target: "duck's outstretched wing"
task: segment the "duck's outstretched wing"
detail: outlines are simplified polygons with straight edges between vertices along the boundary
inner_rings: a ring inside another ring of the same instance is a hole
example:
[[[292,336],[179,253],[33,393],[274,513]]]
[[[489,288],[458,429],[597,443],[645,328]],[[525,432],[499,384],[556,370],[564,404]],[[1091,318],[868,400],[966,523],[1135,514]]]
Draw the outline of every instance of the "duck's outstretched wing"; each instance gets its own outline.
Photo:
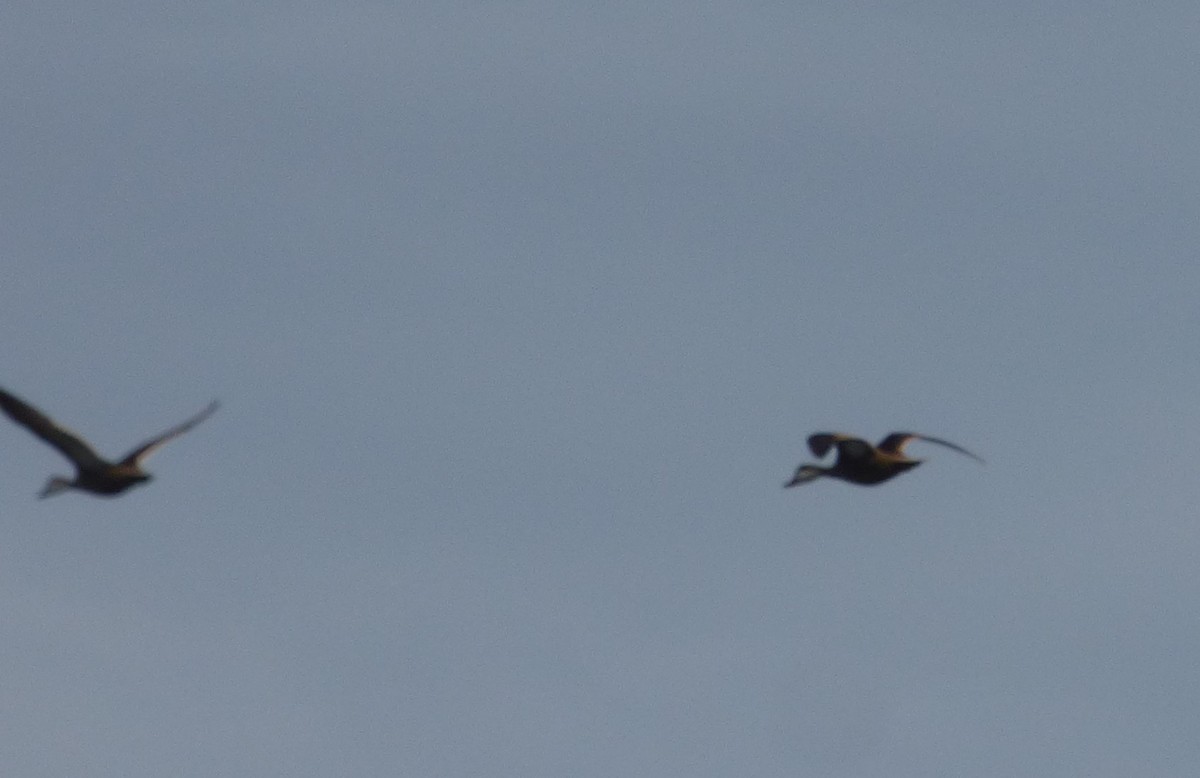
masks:
[[[813,454],[819,458],[824,457],[829,450],[836,445],[839,446],[844,443],[857,441],[862,443],[866,448],[870,449],[870,444],[849,435],[837,433],[820,432],[810,435],[807,441],[808,445]]]
[[[121,461],[121,465],[136,465],[143,459],[147,457],[164,444],[188,431],[206,419],[220,407],[217,401],[213,400],[207,407],[197,414],[180,424],[143,443],[128,453]]]
[[[920,440],[937,444],[949,448],[967,456],[983,464],[984,460],[975,454],[958,445],[942,439],[916,433],[906,432],[896,432],[888,435],[878,444],[877,448],[886,453],[902,456],[905,445],[913,440]]]
[[[78,467],[84,470],[102,468],[108,464],[96,454],[89,444],[74,433],[60,426],[40,411],[9,392],[0,389],[0,407],[9,417],[58,450]]]

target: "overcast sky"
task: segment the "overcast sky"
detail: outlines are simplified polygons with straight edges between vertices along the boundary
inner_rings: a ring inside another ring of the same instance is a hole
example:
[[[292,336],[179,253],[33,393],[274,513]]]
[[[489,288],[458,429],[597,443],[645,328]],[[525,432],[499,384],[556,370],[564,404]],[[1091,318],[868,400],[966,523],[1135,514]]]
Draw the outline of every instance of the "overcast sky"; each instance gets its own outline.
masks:
[[[1200,760],[1200,486],[1194,453],[1200,443],[1200,97],[1196,87],[1200,12],[1193,3],[824,4],[243,2],[187,4],[15,1],[0,12],[0,323],[4,386],[115,455],[219,398],[219,414],[151,459],[154,482],[116,499],[35,495],[68,462],[22,429],[1,418],[0,773],[16,776],[977,776],[1190,776]],[[781,489],[818,429],[878,437],[897,429],[943,436],[984,456],[987,466],[927,443],[910,446],[923,466],[875,489],[828,481]]]

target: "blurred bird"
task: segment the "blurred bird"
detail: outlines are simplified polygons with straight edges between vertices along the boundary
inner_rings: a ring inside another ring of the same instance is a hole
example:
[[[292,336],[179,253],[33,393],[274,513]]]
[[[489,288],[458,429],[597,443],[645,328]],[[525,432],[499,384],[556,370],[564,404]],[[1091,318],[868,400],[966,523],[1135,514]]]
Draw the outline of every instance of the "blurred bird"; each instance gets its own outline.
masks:
[[[837,450],[837,458],[830,468],[809,463],[799,466],[785,488],[797,486],[824,476],[862,485],[875,485],[888,480],[919,465],[922,460],[909,458],[903,454],[904,447],[913,440],[921,440],[945,446],[983,463],[981,458],[957,445],[941,439],[909,432],[890,433],[876,447],[862,439],[835,433],[815,433],[808,438],[808,446],[816,457],[821,458],[834,446]]]
[[[89,444],[70,431],[59,426],[37,409],[0,388],[0,408],[12,419],[55,448],[75,465],[76,475],[73,480],[60,476],[51,477],[39,496],[44,498],[72,488],[101,495],[117,495],[132,486],[151,480],[152,476],[141,468],[141,462],[158,448],[208,418],[219,406],[215,400],[197,415],[138,446],[116,462],[105,460],[95,453]]]

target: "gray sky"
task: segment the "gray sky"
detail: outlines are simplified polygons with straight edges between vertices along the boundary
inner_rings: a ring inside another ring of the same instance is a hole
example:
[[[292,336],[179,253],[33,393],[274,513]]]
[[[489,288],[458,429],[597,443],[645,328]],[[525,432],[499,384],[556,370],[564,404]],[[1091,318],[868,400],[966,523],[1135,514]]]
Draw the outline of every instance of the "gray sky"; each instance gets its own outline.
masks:
[[[7,420],[0,427],[4,544],[0,545],[0,771],[6,775],[203,776],[1186,776],[1200,759],[1198,444],[1200,104],[1195,85],[1200,13],[1192,3],[843,5],[451,3],[81,3],[10,2],[0,16],[4,373],[0,381],[114,455],[220,397],[220,414],[152,459],[155,482],[118,500],[34,495],[63,459]],[[986,468],[939,447],[913,445],[926,465],[875,490],[830,482],[780,489],[819,428],[877,437],[900,428],[946,437],[985,456]]]

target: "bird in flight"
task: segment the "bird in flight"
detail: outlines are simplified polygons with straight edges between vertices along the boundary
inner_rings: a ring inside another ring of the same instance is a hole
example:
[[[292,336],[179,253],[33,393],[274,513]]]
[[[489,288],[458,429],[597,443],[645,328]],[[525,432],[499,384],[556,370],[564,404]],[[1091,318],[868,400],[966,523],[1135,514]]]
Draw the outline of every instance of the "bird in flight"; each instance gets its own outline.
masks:
[[[945,446],[983,463],[981,458],[957,445],[941,439],[909,432],[897,432],[887,435],[876,447],[862,439],[838,433],[815,433],[808,438],[808,446],[816,457],[821,458],[832,448],[837,448],[837,456],[832,466],[826,467],[814,464],[804,464],[799,466],[785,488],[797,486],[822,477],[830,477],[861,485],[875,485],[888,480],[919,465],[922,460],[907,457],[903,450],[908,443],[916,439]]]
[[[69,489],[75,489],[101,495],[116,495],[135,485],[151,480],[152,476],[141,468],[141,462],[158,448],[208,418],[219,406],[215,400],[195,416],[134,448],[118,461],[113,462],[100,457],[89,444],[72,432],[60,426],[37,409],[10,393],[0,389],[0,408],[12,419],[55,448],[75,465],[76,473],[74,480],[59,476],[52,476],[38,496],[45,498]]]

